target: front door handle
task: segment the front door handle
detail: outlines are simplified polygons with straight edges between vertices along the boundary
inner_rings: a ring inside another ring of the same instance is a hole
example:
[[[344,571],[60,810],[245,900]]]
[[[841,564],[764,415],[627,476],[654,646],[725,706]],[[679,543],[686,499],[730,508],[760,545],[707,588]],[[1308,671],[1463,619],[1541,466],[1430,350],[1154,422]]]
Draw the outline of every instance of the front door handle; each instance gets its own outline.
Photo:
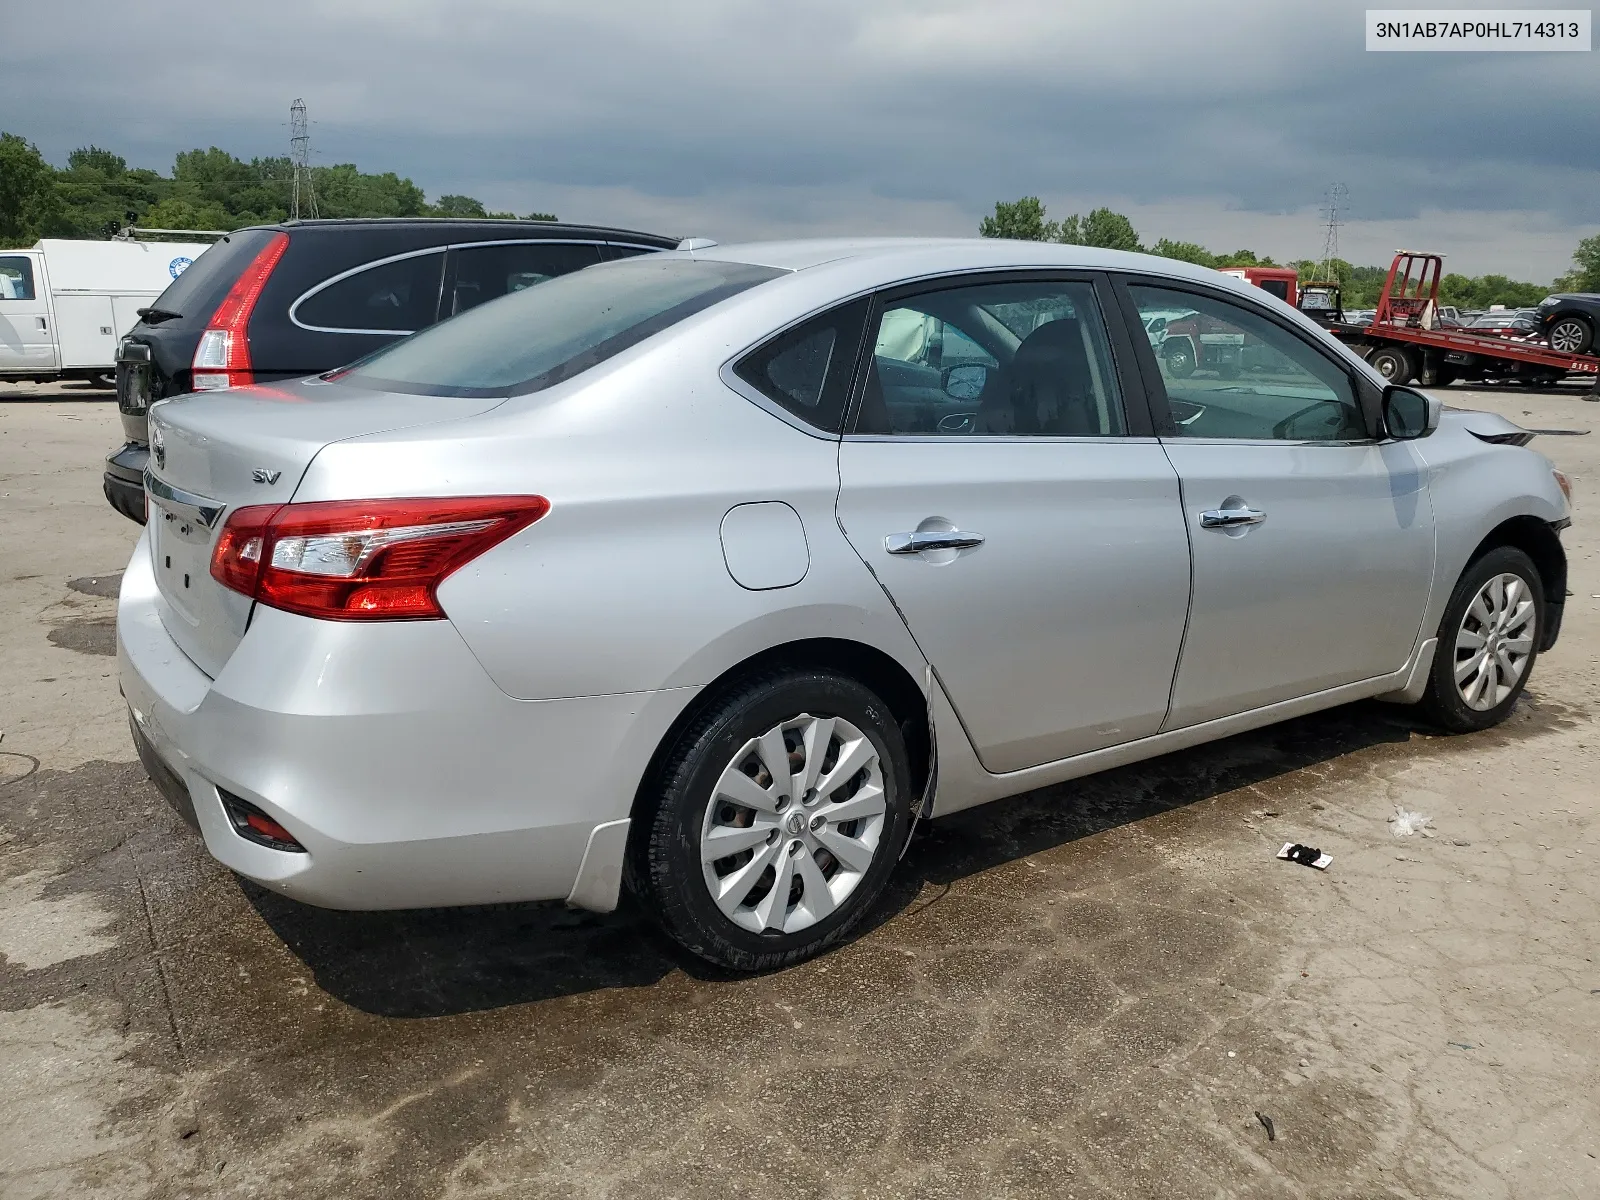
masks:
[[[1235,507],[1203,511],[1200,515],[1202,527],[1223,529],[1255,525],[1263,522],[1267,516],[1264,512],[1246,507]]]
[[[889,554],[904,555],[919,554],[926,551],[967,549],[982,545],[985,540],[984,535],[956,530],[920,530],[913,532],[887,535],[884,540],[885,549]]]

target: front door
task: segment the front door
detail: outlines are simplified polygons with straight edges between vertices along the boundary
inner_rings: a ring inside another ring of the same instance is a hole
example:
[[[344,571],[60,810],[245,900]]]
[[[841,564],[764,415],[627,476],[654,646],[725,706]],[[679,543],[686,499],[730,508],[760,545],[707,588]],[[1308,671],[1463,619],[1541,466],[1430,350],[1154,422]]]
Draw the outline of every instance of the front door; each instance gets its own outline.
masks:
[[[1434,551],[1433,517],[1421,461],[1411,444],[1370,438],[1347,366],[1263,313],[1215,294],[1136,285],[1128,289],[1142,315],[1189,305],[1198,323],[1229,333],[1240,354],[1224,368],[1184,364],[1175,372],[1166,353],[1153,355],[1176,435],[1163,442],[1180,478],[1193,553],[1193,597],[1167,728],[1178,728],[1391,673],[1405,665],[1416,642],[1431,583]]]
[[[56,343],[39,260],[36,255],[18,254],[0,254],[0,373],[38,372],[49,373],[57,370]]]
[[[1154,734],[1165,716],[1188,603],[1189,563],[1177,479],[1141,410],[1130,418],[1095,284],[1087,279],[1009,280],[929,286],[879,304],[875,351],[862,375],[854,427],[841,443],[838,515],[846,534],[893,601],[942,682],[985,768],[998,774]]]

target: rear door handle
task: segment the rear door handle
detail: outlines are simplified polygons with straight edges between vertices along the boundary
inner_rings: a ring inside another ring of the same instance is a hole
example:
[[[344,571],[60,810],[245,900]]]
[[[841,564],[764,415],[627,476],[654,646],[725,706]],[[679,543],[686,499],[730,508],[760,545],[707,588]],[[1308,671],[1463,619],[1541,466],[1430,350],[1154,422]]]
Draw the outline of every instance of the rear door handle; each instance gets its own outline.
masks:
[[[1200,515],[1202,528],[1229,528],[1261,524],[1267,515],[1262,511],[1244,507],[1236,508],[1218,509],[1203,511]]]
[[[984,544],[984,535],[956,530],[919,531],[887,535],[884,540],[885,549],[889,554],[904,555],[918,554],[926,551],[973,548]]]

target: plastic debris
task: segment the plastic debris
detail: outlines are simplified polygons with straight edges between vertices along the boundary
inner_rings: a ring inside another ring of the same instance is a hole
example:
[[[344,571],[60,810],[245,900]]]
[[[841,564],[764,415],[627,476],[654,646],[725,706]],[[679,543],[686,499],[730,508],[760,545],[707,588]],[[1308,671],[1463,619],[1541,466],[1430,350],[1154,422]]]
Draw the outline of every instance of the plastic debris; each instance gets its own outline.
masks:
[[[1396,806],[1394,815],[1387,819],[1392,827],[1391,833],[1396,837],[1404,837],[1419,833],[1426,838],[1435,836],[1432,826],[1432,817]]]
[[[1333,860],[1331,855],[1326,854],[1319,849],[1295,843],[1285,843],[1275,857],[1295,862],[1321,870],[1326,870]]]
[[[1275,1142],[1276,1138],[1274,1122],[1270,1117],[1256,1110],[1255,1116],[1265,1130],[1267,1134],[1269,1142]]]

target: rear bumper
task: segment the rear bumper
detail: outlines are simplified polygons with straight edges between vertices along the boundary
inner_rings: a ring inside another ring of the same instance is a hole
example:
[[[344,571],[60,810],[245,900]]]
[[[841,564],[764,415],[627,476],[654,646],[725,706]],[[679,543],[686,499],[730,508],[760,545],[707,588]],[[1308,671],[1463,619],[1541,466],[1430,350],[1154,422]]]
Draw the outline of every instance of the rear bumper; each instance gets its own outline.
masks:
[[[119,672],[142,755],[154,755],[152,775],[187,819],[190,814],[212,856],[242,875],[306,903],[340,909],[388,909],[568,898],[599,909],[614,904],[620,880],[619,856],[585,851],[619,832],[652,754],[694,689],[529,702],[511,699],[496,687],[447,621],[347,624],[317,621],[258,607],[249,630],[215,681],[185,657],[163,627],[145,536],[124,576],[118,616]],[[257,806],[289,831],[306,852],[273,850],[238,835],[223,806],[219,788]]]
[[[147,520],[143,474],[149,455],[148,445],[130,441],[106,458],[103,480],[104,493],[113,509],[141,525]]]

